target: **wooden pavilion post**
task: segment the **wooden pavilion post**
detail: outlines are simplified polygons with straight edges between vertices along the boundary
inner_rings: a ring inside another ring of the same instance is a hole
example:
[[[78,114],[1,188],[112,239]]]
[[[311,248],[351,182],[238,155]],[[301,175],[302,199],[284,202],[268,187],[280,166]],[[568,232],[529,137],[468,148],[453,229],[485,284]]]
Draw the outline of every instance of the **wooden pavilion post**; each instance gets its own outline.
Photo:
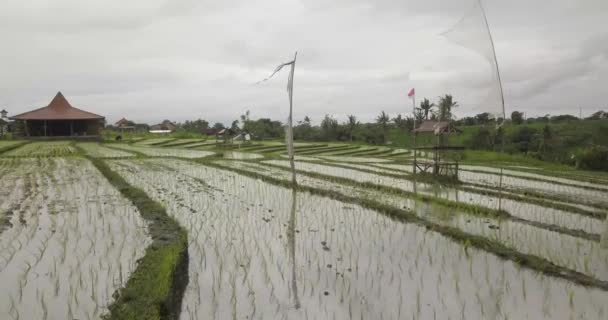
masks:
[[[45,138],[47,135],[47,120],[43,120],[44,134]]]
[[[70,136],[73,136],[73,120],[71,120],[70,123]]]

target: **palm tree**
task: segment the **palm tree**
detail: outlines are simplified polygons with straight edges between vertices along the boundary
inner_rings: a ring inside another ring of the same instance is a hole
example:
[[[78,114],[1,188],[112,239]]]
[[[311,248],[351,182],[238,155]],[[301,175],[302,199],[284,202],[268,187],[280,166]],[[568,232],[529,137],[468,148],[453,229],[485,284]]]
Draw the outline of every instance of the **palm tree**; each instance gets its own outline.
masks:
[[[247,109],[246,113],[240,116],[241,122],[243,126],[242,130],[243,129],[245,131],[249,129],[248,126],[250,122],[250,111],[248,110]]]
[[[353,139],[353,132],[358,125],[359,123],[354,115],[348,115],[347,127],[348,129],[350,140],[352,143]]]
[[[416,121],[418,124],[422,123],[423,120],[428,120],[428,110],[426,111],[421,108],[416,108],[414,115],[414,117]]]
[[[383,111],[382,111],[380,115],[376,118],[377,123],[382,127],[383,135],[383,139],[385,143],[386,141],[387,131],[389,122],[390,122],[390,116]]]
[[[438,115],[439,121],[444,121],[452,119],[452,115],[451,111],[453,107],[454,108],[458,106],[458,102],[454,101],[452,95],[446,94],[445,96],[441,97],[439,97],[438,111]]]
[[[424,113],[424,119],[427,120],[429,119],[429,114],[431,111],[434,106],[435,108],[435,104],[430,102],[427,98],[424,98],[422,102],[421,100],[420,107],[420,108]]]

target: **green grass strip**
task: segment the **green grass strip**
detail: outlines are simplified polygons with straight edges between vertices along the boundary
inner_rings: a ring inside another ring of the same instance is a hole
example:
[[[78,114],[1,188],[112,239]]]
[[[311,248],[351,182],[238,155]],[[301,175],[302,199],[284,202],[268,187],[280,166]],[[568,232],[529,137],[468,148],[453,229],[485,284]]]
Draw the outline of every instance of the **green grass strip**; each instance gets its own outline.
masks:
[[[353,156],[362,154],[366,154],[370,152],[384,151],[379,148],[375,147],[376,148],[370,148],[358,149],[356,150],[333,154],[333,156]]]
[[[366,152],[355,155],[358,156],[367,156],[365,157],[372,156],[386,156],[390,155],[393,151],[392,149],[387,149],[389,150],[383,149],[385,150],[381,150],[372,152]]]
[[[482,236],[472,235],[454,227],[440,225],[424,219],[408,211],[369,199],[362,199],[345,195],[335,191],[324,190],[297,184],[296,188],[300,191],[308,192],[312,194],[331,198],[342,202],[355,204],[404,222],[417,224],[424,227],[428,230],[436,232],[455,241],[463,244],[466,248],[470,246],[488,252],[506,260],[512,261],[524,267],[537,271],[546,275],[570,281],[585,286],[608,291],[608,281],[603,281],[582,273],[553,263],[546,259],[533,255],[522,253],[501,243]],[[230,171],[276,185],[288,188],[294,187],[290,181],[270,177],[257,173],[235,168],[227,168],[217,164],[205,162],[200,163],[223,170]]]
[[[109,166],[101,159],[87,157],[115,188],[135,205],[144,219],[148,222],[148,226],[152,241],[146,250],[145,255],[138,262],[137,268],[131,275],[125,287],[116,291],[114,295],[115,300],[109,307],[109,312],[103,319],[178,319],[181,308],[181,302],[188,280],[188,250],[187,233],[175,220],[168,215],[162,205],[150,199],[144,191],[130,185],[117,173],[111,170]]]
[[[392,153],[386,156],[388,158],[401,157],[406,156],[411,157],[409,156],[413,157],[412,153],[409,151],[400,151],[402,152],[398,152]]]
[[[30,143],[32,141],[24,141],[21,143],[17,143],[0,148],[0,154],[2,154],[13,150],[23,146]]]
[[[312,149],[306,150],[303,152],[296,153],[302,155],[318,155],[337,152],[337,151],[352,150],[358,149],[361,147],[359,146],[352,146],[346,145],[342,146],[332,145],[328,145],[328,146]]]
[[[177,141],[171,141],[160,146],[168,148],[175,147],[180,147],[186,145],[198,143],[209,143],[205,141],[196,142],[198,141],[179,141],[175,140]]]
[[[151,146],[162,146],[169,143],[175,142],[175,141],[179,139],[175,138],[172,138],[172,139],[164,141],[160,141],[151,143],[142,143],[142,145]]]

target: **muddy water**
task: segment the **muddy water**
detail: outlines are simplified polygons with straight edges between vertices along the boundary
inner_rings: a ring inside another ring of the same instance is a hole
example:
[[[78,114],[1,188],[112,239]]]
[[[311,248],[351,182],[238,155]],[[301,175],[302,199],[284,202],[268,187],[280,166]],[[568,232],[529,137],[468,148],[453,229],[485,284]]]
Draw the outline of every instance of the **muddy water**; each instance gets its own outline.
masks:
[[[120,160],[113,162],[113,167],[132,183],[144,189],[155,199],[164,203],[172,215],[190,231],[190,279],[182,310],[181,319],[232,318],[269,319],[346,319],[354,318],[375,319],[487,319],[504,318],[519,319],[602,318],[607,292],[587,289],[522,269],[477,250],[468,250],[438,234],[416,226],[393,221],[371,210],[321,197],[298,192],[294,212],[292,191],[228,172],[197,165],[188,166],[182,162]]]
[[[124,285],[150,241],[147,231],[147,227],[134,207],[116,191],[87,160],[76,158],[48,158],[44,159],[21,159],[13,164],[13,177],[3,176],[2,188],[10,187],[3,183],[7,179],[15,182],[14,187],[18,192],[0,193],[0,203],[14,208],[10,227],[0,234],[0,319],[98,319],[106,310],[106,306],[112,302],[112,295],[115,290]]]

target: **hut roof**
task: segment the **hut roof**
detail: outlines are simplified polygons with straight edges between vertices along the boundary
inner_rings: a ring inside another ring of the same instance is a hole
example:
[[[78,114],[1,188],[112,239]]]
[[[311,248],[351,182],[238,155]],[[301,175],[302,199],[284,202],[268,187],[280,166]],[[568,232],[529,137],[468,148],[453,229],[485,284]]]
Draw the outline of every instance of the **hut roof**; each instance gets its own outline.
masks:
[[[440,121],[426,120],[421,123],[419,127],[413,130],[413,132],[420,133],[436,133],[434,134],[445,133],[458,132],[458,130],[451,125],[449,121]]]
[[[225,129],[222,129],[218,132],[215,134],[219,136],[229,135],[231,136],[235,134],[236,132],[230,128],[223,128]]]
[[[114,124],[117,126],[121,126],[126,125],[130,122],[125,118],[123,116],[123,118],[119,120]]]
[[[175,124],[168,120],[164,120],[163,122],[150,126],[150,129],[153,130],[165,130],[174,131],[178,128],[177,127]]]
[[[82,110],[71,106],[61,92],[58,92],[54,99],[50,103],[48,106],[13,116],[9,119],[18,120],[93,120],[97,119],[101,120],[105,117]]]

